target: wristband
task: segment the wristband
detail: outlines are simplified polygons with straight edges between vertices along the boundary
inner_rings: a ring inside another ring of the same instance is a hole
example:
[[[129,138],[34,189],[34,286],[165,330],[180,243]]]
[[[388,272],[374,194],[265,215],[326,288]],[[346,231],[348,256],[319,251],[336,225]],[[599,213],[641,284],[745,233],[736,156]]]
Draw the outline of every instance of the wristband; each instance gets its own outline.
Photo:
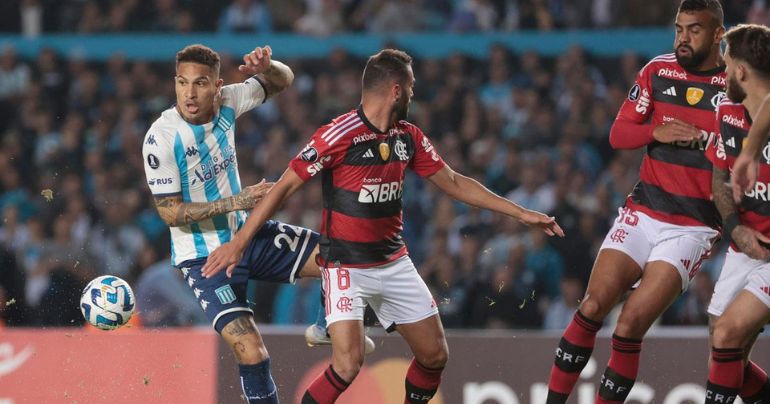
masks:
[[[723,230],[723,234],[726,240],[732,240],[732,231],[738,226],[742,224],[737,213],[731,213],[724,219]]]

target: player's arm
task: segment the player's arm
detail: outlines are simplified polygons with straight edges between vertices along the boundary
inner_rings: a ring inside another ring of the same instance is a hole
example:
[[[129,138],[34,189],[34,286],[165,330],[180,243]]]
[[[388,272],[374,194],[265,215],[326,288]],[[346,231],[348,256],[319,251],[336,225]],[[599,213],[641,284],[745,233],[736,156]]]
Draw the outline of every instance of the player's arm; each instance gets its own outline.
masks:
[[[749,131],[746,145],[742,149],[733,166],[732,177],[732,183],[733,197],[735,201],[739,202],[745,192],[754,187],[756,180],[759,166],[757,161],[763,149],[763,145],[767,144],[770,134],[770,94],[763,100],[757,112],[757,116],[753,122]]]
[[[770,257],[770,251],[764,247],[759,243],[770,243],[770,239],[767,238],[760,233],[745,225],[741,224],[736,204],[732,197],[731,190],[729,184],[729,171],[714,165],[712,179],[712,191],[714,202],[723,220],[723,233],[726,238],[732,239],[741,251],[750,257],[755,259],[764,260]]]
[[[252,209],[264,196],[273,184],[263,182],[246,188],[237,195],[210,202],[183,202],[181,194],[154,197],[158,214],[169,227],[177,227],[206,220],[215,216],[235,211]]]
[[[515,203],[497,195],[477,181],[454,171],[446,164],[441,170],[426,178],[444,192],[453,198],[473,206],[494,211],[514,218],[529,226],[539,226],[546,234],[564,236],[564,232],[556,222],[555,218],[541,213],[523,208]]]
[[[246,222],[233,238],[231,242],[225,243],[211,253],[202,269],[203,277],[209,277],[217,273],[223,268],[227,268],[227,275],[230,276],[234,267],[240,260],[247,245],[267,220],[274,215],[286,199],[296,192],[304,183],[303,179],[298,176],[292,168],[288,168],[263,199],[251,212]]]
[[[294,79],[294,75],[292,71],[288,66],[281,62],[276,60],[272,60],[272,50],[269,45],[264,47],[257,47],[252,51],[243,56],[244,64],[239,66],[240,71],[251,75],[255,75],[264,87],[266,99],[276,95],[288,88],[292,83]]]

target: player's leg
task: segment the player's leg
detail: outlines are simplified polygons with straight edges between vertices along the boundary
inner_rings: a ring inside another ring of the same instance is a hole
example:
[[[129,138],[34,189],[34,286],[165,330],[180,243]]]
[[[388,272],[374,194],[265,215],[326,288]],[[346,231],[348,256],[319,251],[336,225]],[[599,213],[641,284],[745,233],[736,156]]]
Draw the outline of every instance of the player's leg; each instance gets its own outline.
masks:
[[[448,348],[439,314],[435,315],[414,323],[397,325],[396,329],[408,343],[414,355],[406,374],[405,385],[406,392],[405,403],[428,403],[435,394],[441,381],[441,375],[448,359]]]
[[[767,264],[757,268],[749,275],[747,288],[739,294],[714,325],[713,342],[707,391],[706,403],[714,403],[718,400],[734,398],[742,390],[749,402],[763,401],[768,398],[766,373],[755,364],[749,362],[749,380],[745,380],[744,354],[750,347],[757,333],[770,319],[770,294],[766,291],[770,290],[770,269]],[[750,382],[746,386],[745,381]]]
[[[623,305],[612,339],[612,349],[608,365],[602,377],[596,403],[622,403],[625,399],[634,383],[637,376],[642,339],[647,330],[660,315],[680,295],[682,288],[682,279],[675,267],[665,262],[657,261],[647,264],[638,287],[629,296]]]
[[[443,328],[438,313],[437,306],[428,288],[409,257],[404,256],[391,263],[371,270],[372,275],[378,279],[381,295],[379,299],[371,299],[369,302],[383,327],[389,332],[396,330],[405,338],[415,356],[408,369],[405,380],[405,403],[427,403],[435,394],[439,386],[442,373],[448,357],[448,350]]]
[[[328,328],[331,335],[332,349],[332,362],[328,368],[313,381],[305,392],[302,400],[302,404],[333,403],[344,392],[357,375],[363,363],[364,353],[364,342],[363,319],[365,307],[365,298],[368,297],[366,279],[359,270],[340,268],[324,268],[322,272],[322,280],[325,293],[324,297],[328,315],[326,319],[329,324]]]
[[[749,275],[766,263],[753,260],[749,257],[730,248],[727,253],[708,308],[709,318],[709,351],[714,346],[713,333],[716,322],[747,284]],[[759,333],[755,333],[754,337],[744,347],[743,355],[745,364],[743,382],[738,394],[745,403],[758,404],[764,398],[765,402],[770,403],[770,381],[765,371],[754,362],[750,360],[750,352]],[[711,355],[707,363],[711,366]]]
[[[596,336],[603,320],[621,298],[641,276],[643,266],[647,259],[652,247],[646,232],[651,231],[635,212],[621,207],[618,219],[608,233],[593,267],[586,294],[578,310],[565,331],[556,350],[554,362],[549,378],[547,404],[564,404],[579,378],[580,373],[588,362],[594,348]]]
[[[246,313],[239,313],[233,320],[229,322],[221,329],[220,334],[232,350],[239,364],[239,372],[244,395],[249,404],[264,403],[278,403],[277,389],[273,380],[270,369],[271,363],[267,350],[259,333],[252,316]]]
[[[319,298],[321,302],[317,314],[315,322],[306,328],[305,333],[305,339],[308,346],[331,345],[331,339],[327,330],[326,313],[324,293],[319,283]],[[317,244],[310,255],[310,258],[306,260],[299,273],[299,277],[304,277],[321,278],[320,266],[316,263],[315,258],[320,252],[320,248]],[[367,355],[373,352],[376,348],[373,340],[369,337],[365,335],[365,354]]]
[[[241,385],[249,403],[277,403],[277,391],[270,372],[270,358],[253,320],[253,312],[248,308],[247,297],[248,270],[238,267],[229,279],[223,270],[209,278],[202,277],[200,270],[205,260],[187,261],[180,268],[187,282],[202,308],[216,330],[231,347],[239,364]]]

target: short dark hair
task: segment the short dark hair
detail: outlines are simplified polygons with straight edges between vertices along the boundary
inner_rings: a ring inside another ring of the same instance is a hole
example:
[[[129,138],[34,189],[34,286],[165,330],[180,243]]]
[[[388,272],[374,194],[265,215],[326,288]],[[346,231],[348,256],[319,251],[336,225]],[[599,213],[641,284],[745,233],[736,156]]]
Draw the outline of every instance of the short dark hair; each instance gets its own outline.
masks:
[[[746,62],[753,69],[763,77],[767,78],[770,77],[770,28],[763,25],[753,24],[741,24],[730,29],[723,37],[727,45],[730,57]]]
[[[197,63],[208,66],[210,68],[218,75],[220,71],[220,58],[217,52],[206,46],[199,44],[194,44],[185,47],[185,48],[176,53],[176,63],[177,67],[180,63],[187,62]]]
[[[724,25],[724,12],[719,0],[682,0],[677,10],[680,12],[708,10],[714,16],[719,26]]]
[[[395,80],[400,83],[405,83],[408,78],[408,68],[412,62],[412,57],[403,51],[394,49],[385,49],[369,57],[364,70],[362,81],[363,90],[371,89],[389,80]]]

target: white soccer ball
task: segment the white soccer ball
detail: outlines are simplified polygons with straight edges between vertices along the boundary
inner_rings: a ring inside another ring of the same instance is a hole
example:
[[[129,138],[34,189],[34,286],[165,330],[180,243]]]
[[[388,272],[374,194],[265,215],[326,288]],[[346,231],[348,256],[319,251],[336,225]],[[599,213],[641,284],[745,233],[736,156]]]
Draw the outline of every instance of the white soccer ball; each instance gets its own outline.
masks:
[[[135,308],[135,300],[133,292],[127,282],[120,278],[108,275],[98,277],[92,280],[83,290],[80,301],[81,312],[86,320],[95,327],[104,330],[111,330],[120,327],[130,320]]]

